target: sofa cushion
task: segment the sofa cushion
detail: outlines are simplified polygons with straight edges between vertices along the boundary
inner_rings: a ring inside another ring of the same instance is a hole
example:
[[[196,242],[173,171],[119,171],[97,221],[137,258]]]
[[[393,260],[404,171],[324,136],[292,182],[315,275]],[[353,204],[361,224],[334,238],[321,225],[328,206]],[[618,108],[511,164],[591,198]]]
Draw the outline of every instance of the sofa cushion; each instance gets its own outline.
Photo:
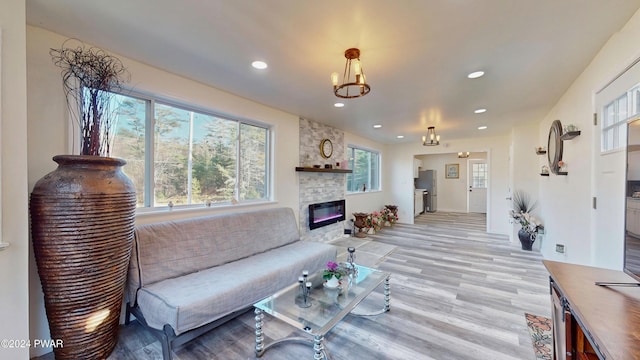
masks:
[[[179,278],[166,279],[144,287],[138,293],[138,303],[148,325],[153,328],[160,329],[167,323],[172,326],[177,335],[216,320],[232,312],[243,309],[256,302],[295,282],[303,270],[308,270],[312,273],[323,268],[327,261],[336,259],[336,247],[329,244],[301,241],[220,266],[185,275]],[[266,232],[253,235],[254,241],[261,242]]]
[[[171,221],[137,226],[135,232],[135,240],[129,272],[129,296],[131,303],[135,302],[136,292],[139,288],[163,280],[177,277],[261,253],[299,240],[298,226],[292,208],[275,208],[248,212],[218,215]]]

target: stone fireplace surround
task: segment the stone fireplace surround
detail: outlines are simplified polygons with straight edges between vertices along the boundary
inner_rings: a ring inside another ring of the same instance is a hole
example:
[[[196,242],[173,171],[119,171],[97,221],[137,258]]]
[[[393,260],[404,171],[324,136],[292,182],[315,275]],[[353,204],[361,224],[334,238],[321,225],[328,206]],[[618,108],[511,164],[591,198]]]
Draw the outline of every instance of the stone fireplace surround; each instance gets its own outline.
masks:
[[[301,239],[322,242],[328,242],[342,237],[344,233],[345,223],[340,222],[312,230],[309,229],[309,213],[308,209],[310,204],[345,199],[346,179],[346,174],[339,173],[297,172],[299,185],[299,223]],[[308,119],[300,118],[299,139],[299,163],[301,167],[307,166],[331,164],[335,167],[337,162],[344,160],[344,132],[340,130]],[[330,139],[333,145],[333,155],[328,159],[322,158],[319,147],[321,140]],[[351,217],[347,215],[347,221]]]

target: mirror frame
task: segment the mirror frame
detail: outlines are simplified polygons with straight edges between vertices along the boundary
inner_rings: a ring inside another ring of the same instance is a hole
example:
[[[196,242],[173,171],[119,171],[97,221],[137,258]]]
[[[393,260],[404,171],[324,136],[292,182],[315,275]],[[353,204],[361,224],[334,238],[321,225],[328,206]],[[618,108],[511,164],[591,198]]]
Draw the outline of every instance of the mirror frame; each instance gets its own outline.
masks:
[[[563,142],[561,138],[562,134],[562,125],[560,120],[554,120],[550,128],[548,138],[547,151],[549,167],[551,172],[557,175],[560,171],[560,167],[558,163],[562,160],[563,148]],[[551,151],[552,147],[554,149],[553,154]]]

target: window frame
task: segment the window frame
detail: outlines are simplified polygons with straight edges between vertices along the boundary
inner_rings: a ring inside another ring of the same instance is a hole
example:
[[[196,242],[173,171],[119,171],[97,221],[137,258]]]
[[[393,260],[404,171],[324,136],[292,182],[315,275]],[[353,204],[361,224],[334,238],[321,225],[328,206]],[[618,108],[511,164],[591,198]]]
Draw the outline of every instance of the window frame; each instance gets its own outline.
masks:
[[[145,150],[144,159],[144,205],[136,208],[136,213],[148,213],[167,210],[168,206],[155,206],[155,167],[154,163],[155,145],[155,131],[156,121],[155,117],[156,103],[186,111],[199,113],[204,115],[235,122],[238,132],[235,140],[236,150],[235,166],[236,170],[236,179],[234,187],[235,200],[210,204],[193,204],[176,205],[173,209],[196,209],[206,207],[218,208],[238,204],[252,204],[274,202],[274,193],[272,185],[274,175],[273,162],[273,143],[275,127],[271,124],[247,118],[227,114],[201,106],[146,92],[130,89],[125,89],[113,93],[122,96],[145,101],[145,114],[144,118],[145,124],[144,137]],[[265,196],[261,199],[240,200],[240,165],[241,143],[241,128],[243,124],[258,127],[265,130],[265,173],[264,186]]]
[[[355,194],[382,191],[382,170],[381,172],[382,157],[380,151],[373,149],[351,144],[347,144],[346,156],[350,165],[353,164],[352,173],[348,174],[345,182],[346,190],[346,194]],[[351,191],[351,188],[349,178],[352,182],[356,171],[355,166],[355,150],[365,151],[369,153],[369,160],[367,164],[368,182],[366,191],[359,190]],[[377,183],[378,187],[376,189],[372,189],[370,185],[373,179],[373,175],[371,172],[372,167],[371,154],[375,154],[377,159]]]
[[[600,123],[600,154],[614,152],[622,149],[626,146],[626,142],[621,139],[626,139],[627,123],[632,120],[637,118],[640,113],[640,83],[634,85],[623,93],[613,99],[609,102],[605,104],[599,109]],[[607,110],[613,105],[613,115],[614,119],[610,119],[610,123],[607,123]],[[619,105],[623,98],[626,102],[626,108],[623,113],[627,115],[623,117],[619,115],[622,113]],[[611,132],[611,139],[608,138]]]

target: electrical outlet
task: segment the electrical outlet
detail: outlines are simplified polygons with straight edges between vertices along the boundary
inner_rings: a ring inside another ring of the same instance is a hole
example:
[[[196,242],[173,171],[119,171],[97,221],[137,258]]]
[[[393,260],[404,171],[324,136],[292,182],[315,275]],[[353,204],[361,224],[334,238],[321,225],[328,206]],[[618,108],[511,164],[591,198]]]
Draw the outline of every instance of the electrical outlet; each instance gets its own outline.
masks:
[[[556,244],[556,252],[559,253],[564,253],[565,251],[565,245],[561,244]]]

